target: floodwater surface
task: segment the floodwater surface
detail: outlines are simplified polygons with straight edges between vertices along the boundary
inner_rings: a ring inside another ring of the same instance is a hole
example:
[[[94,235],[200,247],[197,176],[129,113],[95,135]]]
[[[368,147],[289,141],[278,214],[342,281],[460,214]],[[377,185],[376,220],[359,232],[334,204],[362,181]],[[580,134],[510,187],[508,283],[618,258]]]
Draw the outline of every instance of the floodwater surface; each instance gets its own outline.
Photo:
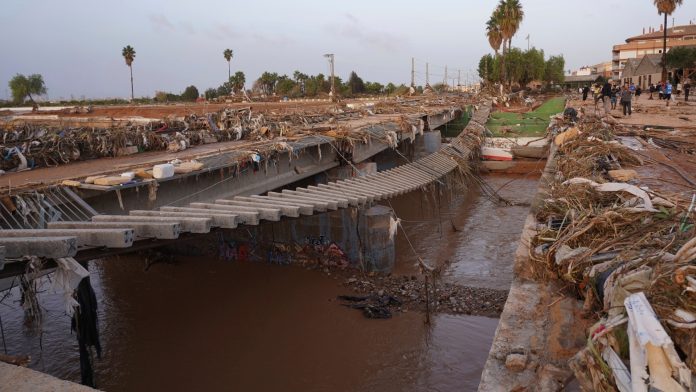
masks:
[[[498,320],[473,316],[437,315],[429,326],[424,323],[424,315],[418,312],[401,313],[388,320],[367,320],[359,312],[338,305],[336,295],[350,294],[339,277],[314,270],[255,262],[229,262],[200,258],[179,258],[173,263],[156,263],[146,270],[144,260],[134,255],[91,261],[92,283],[100,303],[100,330],[104,356],[96,361],[97,388],[108,391],[188,391],[192,390],[291,391],[476,391]],[[506,289],[510,282],[514,251],[529,207],[498,207],[473,186],[466,194],[442,199],[439,209],[418,209],[422,196],[415,193],[391,201],[397,213],[403,220],[409,242],[401,232],[397,241],[397,274],[414,274],[415,252],[439,265],[447,261],[443,276],[461,284]],[[51,293],[50,284],[45,279],[40,299],[46,311],[41,335],[25,327],[16,288],[0,304],[0,313],[8,354],[32,354],[32,368],[66,379],[79,381],[78,348],[59,295]],[[529,200],[536,189],[537,178],[486,176],[485,180],[495,189],[504,185],[501,194],[519,201]]]

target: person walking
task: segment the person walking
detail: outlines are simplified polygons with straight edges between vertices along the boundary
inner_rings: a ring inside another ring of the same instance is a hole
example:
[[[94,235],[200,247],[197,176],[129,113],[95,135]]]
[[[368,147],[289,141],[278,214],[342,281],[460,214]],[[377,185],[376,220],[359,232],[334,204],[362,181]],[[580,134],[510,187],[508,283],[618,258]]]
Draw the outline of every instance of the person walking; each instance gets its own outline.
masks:
[[[671,83],[668,81],[667,81],[664,88],[664,97],[667,101],[667,102],[666,106],[670,107],[670,100],[671,102],[673,88]]]
[[[594,103],[595,113],[599,113],[599,101],[602,100],[602,87],[599,83],[595,83],[593,86],[593,93]]]
[[[691,81],[687,80],[684,85],[685,101],[686,102],[688,102],[688,100],[690,92],[691,87],[690,82]]]
[[[632,94],[628,86],[624,85],[623,89],[621,92],[621,104],[623,108],[623,116],[627,116],[625,115],[631,116],[632,112],[631,108]]]
[[[589,87],[586,85],[582,90],[582,97],[583,101],[586,101],[589,93]]]
[[[655,86],[652,82],[649,86],[649,89],[650,95],[648,99],[650,100],[654,100],[653,95],[655,91]]]
[[[636,102],[642,93],[642,88],[639,86],[637,86],[635,90],[635,96]]]
[[[612,89],[610,101],[611,101],[611,109],[614,110],[616,109],[617,105],[617,95],[618,95],[620,90],[616,87],[613,87]]]
[[[610,102],[612,93],[612,87],[611,82],[607,81],[602,88],[601,93],[601,100],[602,98],[605,114],[605,115],[609,115],[611,110],[610,106]]]
[[[661,82],[659,82],[657,88],[658,90],[659,100],[662,100],[664,97],[664,90],[663,83]]]

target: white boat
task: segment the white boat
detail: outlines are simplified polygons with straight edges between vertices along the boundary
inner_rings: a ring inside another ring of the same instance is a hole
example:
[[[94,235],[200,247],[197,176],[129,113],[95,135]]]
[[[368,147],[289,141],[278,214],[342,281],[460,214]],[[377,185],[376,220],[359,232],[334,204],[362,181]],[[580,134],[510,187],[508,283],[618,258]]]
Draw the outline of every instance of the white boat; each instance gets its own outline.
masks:
[[[514,158],[511,152],[502,148],[492,147],[481,147],[481,156],[483,160],[498,161],[510,161]]]

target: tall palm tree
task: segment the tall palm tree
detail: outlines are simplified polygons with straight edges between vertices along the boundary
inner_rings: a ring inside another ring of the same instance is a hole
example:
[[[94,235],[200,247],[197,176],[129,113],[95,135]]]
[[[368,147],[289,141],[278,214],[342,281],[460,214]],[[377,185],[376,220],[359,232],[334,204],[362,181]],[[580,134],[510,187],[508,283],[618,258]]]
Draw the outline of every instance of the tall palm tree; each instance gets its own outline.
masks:
[[[498,58],[498,53],[503,42],[503,38],[500,26],[499,16],[502,14],[496,10],[491,16],[486,25],[486,35],[488,39],[490,46],[494,49],[495,53],[495,57]],[[502,72],[503,66],[500,67],[500,76],[502,80]]]
[[[667,31],[668,15],[670,15],[675,11],[677,7],[683,3],[683,0],[652,0],[657,9],[659,14],[664,14],[663,42],[662,61],[662,80],[663,82],[667,80],[667,60],[666,55],[667,49],[666,45],[667,41]]]
[[[504,10],[504,16],[508,21],[509,28],[510,30],[508,36],[508,49],[512,48],[511,47],[511,40],[513,36],[517,33],[522,22],[524,18],[524,13],[523,8],[519,0],[506,0],[505,2],[506,4]]]
[[[131,92],[131,102],[134,98],[133,79],[132,68],[132,64],[135,58],[136,54],[134,48],[128,45],[122,49],[122,56],[124,57],[126,65],[129,66],[130,70]]]
[[[231,75],[231,60],[233,57],[233,51],[230,49],[226,49],[223,51],[223,55],[226,60],[228,63],[228,80],[230,79]]]
[[[486,28],[486,33],[489,43],[494,50],[497,57],[499,51],[503,40],[502,32],[501,32],[499,23],[495,14],[487,21]]]
[[[501,82],[505,80],[505,37],[502,30],[501,24],[504,16],[503,9],[504,0],[501,0],[500,2],[490,17],[487,23],[487,38],[489,39],[489,43],[495,50],[497,58],[498,50],[502,48],[502,54],[500,58],[499,71],[499,75]]]
[[[518,30],[524,17],[524,12],[521,4],[519,0],[501,0],[495,12],[496,16],[499,20],[500,28],[503,38],[503,56],[505,56],[505,42],[507,42],[508,52],[511,48],[511,40]]]

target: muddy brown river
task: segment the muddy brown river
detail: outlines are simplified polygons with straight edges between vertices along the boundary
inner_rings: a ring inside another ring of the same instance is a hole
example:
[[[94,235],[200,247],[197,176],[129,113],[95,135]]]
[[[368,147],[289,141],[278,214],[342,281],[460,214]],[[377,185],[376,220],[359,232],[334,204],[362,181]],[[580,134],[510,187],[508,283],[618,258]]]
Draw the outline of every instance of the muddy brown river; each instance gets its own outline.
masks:
[[[421,312],[400,313],[387,320],[368,320],[359,312],[338,305],[336,295],[349,293],[337,276],[293,266],[282,266],[256,262],[225,262],[211,259],[179,258],[173,263],[157,263],[146,271],[143,260],[133,255],[90,262],[91,280],[100,303],[100,330],[104,356],[95,362],[97,387],[107,391],[207,391],[226,390],[259,391],[475,391],[498,321],[492,318],[439,314],[428,327]],[[505,289],[510,284],[514,251],[528,210],[528,206],[498,207],[473,186],[468,192],[450,199],[445,197],[439,208],[423,203],[417,192],[391,200],[414,247],[424,259],[440,264],[448,262],[443,279],[465,285]],[[32,368],[66,379],[80,381],[77,343],[59,296],[51,293],[50,283],[46,281],[40,299],[46,313],[41,334],[25,327],[16,288],[0,302],[0,310],[7,354],[32,354]],[[519,202],[529,202],[536,189],[537,177],[486,176],[484,180],[504,196]],[[415,273],[415,255],[402,234],[398,233],[396,274]]]

